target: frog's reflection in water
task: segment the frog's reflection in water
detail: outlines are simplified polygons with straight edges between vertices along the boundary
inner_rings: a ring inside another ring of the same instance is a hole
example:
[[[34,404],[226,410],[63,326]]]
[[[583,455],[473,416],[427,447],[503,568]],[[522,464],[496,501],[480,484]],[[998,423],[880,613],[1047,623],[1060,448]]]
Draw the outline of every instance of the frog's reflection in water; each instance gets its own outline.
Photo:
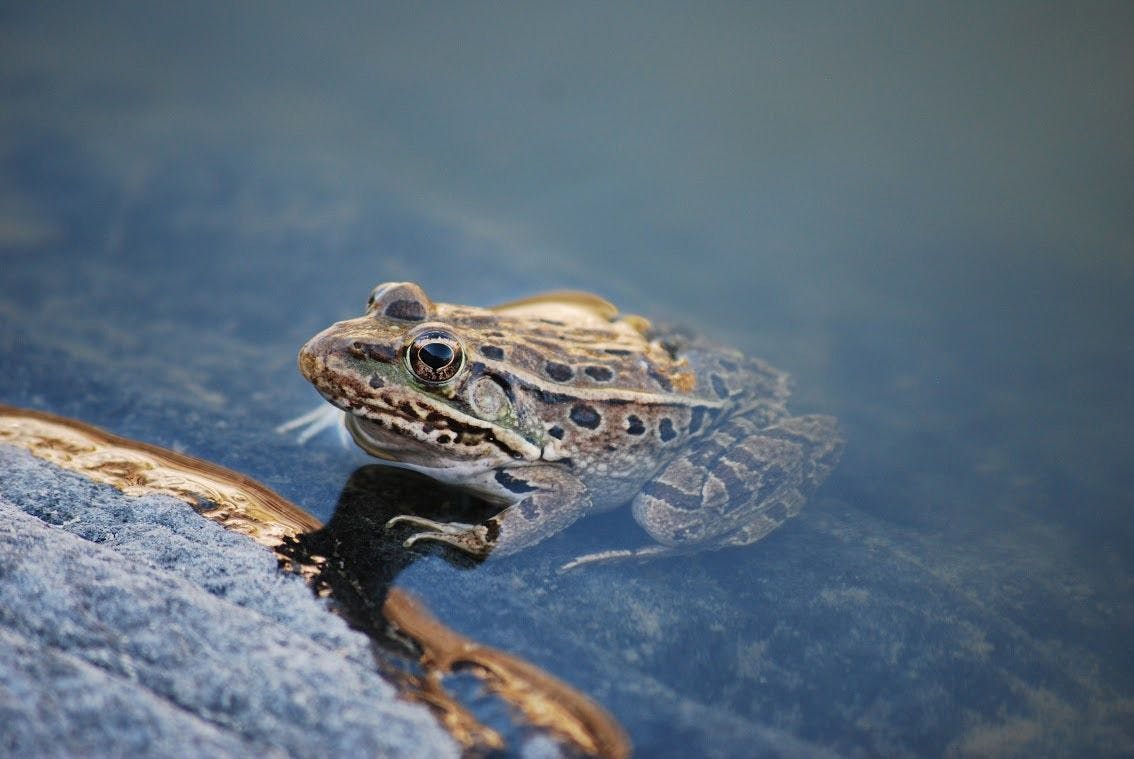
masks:
[[[351,624],[381,640],[397,643],[387,632],[382,609],[388,593],[399,573],[419,558],[429,555],[443,556],[456,567],[470,569],[478,565],[481,560],[437,543],[422,542],[410,548],[404,547],[405,529],[387,529],[386,522],[397,515],[409,513],[440,521],[482,522],[501,509],[414,472],[381,465],[366,465],[354,471],[344,486],[331,519],[319,530],[303,534],[281,546],[279,552],[301,566],[315,570],[314,586],[321,595],[331,595]]]
[[[379,669],[408,698],[428,704],[457,741],[472,755],[488,755],[519,744],[536,730],[548,730],[572,753],[622,759],[630,754],[630,744],[623,729],[599,706],[555,677],[509,654],[477,643],[441,625],[406,593],[391,593],[397,575],[417,559],[430,554],[442,555],[455,566],[470,569],[481,561],[433,542],[406,548],[404,531],[385,528],[390,517],[409,512],[441,521],[484,521],[500,509],[415,473],[372,464],[355,471],[344,487],[331,520],[323,527],[288,540],[276,550],[282,560],[309,577],[319,595],[330,596],[347,622],[370,637]],[[478,696],[471,699],[481,705],[479,712],[456,693],[469,693],[469,682],[450,693],[445,673],[459,677],[466,670],[486,689],[516,708],[509,727],[496,720],[491,728],[481,717],[486,702]]]

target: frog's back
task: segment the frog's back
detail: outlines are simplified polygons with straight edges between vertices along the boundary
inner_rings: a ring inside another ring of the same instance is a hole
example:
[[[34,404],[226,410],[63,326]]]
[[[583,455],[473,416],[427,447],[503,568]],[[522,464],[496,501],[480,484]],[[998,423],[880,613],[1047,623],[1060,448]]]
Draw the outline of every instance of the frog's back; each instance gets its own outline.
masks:
[[[601,401],[612,397],[623,402],[645,395],[681,395],[690,392],[697,382],[688,364],[651,338],[651,324],[640,317],[618,314],[614,307],[598,298],[581,293],[552,294],[490,309],[439,304],[439,318],[459,328],[476,359],[515,376],[529,388],[544,390],[549,398],[560,396]],[[559,300],[567,296],[592,298],[588,301]]]
[[[718,344],[680,329],[661,328],[652,337],[679,361],[685,361],[694,380],[690,394],[698,399],[723,404],[727,415],[752,412],[763,424],[769,424],[787,416],[786,404],[791,392],[791,376],[759,359],[748,357],[736,349]]]

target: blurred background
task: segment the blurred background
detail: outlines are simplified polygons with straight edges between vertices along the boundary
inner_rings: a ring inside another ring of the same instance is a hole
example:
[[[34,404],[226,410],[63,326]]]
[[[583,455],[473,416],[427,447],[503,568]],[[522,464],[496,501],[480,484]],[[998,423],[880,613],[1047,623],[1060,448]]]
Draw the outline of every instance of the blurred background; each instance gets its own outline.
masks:
[[[795,410],[839,415],[849,441],[843,463],[797,527],[839,536],[847,555],[814,558],[828,572],[788,594],[806,608],[828,583],[865,584],[878,600],[905,565],[875,562],[880,540],[925,572],[925,584],[894,593],[906,610],[934,607],[900,667],[937,672],[924,713],[906,721],[857,697],[832,727],[834,705],[798,698],[799,681],[721,664],[720,680],[676,677],[671,686],[714,708],[836,751],[1133,750],[1129,705],[1134,694],[1134,572],[1131,452],[1134,300],[1134,5],[1124,2],[640,4],[207,3],[4,3],[0,23],[0,401],[67,414],[246,471],[327,518],[343,481],[366,458],[324,439],[303,450],[270,430],[319,402],[293,367],[297,346],[331,321],[359,314],[374,283],[417,280],[435,300],[485,305],[564,286],[598,292],[628,311],[686,324],[789,370],[796,378]],[[973,704],[952,660],[933,659],[958,636],[942,619],[957,619],[1006,644],[972,645],[967,666],[1005,666],[1001,696]],[[718,575],[742,584],[799,558],[800,539],[776,535],[773,547],[753,547],[738,581],[735,552],[721,555]],[[606,693],[641,745],[665,748],[664,731],[630,693]],[[1054,682],[1031,668],[1039,649],[1066,684],[1049,685],[1058,709],[1019,683]],[[815,671],[801,638],[776,660],[786,673]],[[905,694],[889,669],[868,676],[872,693]],[[725,731],[671,745],[735,750]],[[816,675],[817,688],[857,673],[845,659]],[[555,670],[555,645],[522,652]],[[655,674],[675,648],[657,647],[657,659],[633,664]],[[864,657],[882,656],[887,633],[877,629]],[[776,613],[767,597],[739,625]],[[677,583],[670,570],[645,570],[653,583]],[[738,590],[712,586],[726,608]],[[882,600],[855,606],[865,620]],[[958,592],[955,609],[933,593]],[[867,575],[846,578],[853,557]],[[835,633],[812,642],[837,648]]]

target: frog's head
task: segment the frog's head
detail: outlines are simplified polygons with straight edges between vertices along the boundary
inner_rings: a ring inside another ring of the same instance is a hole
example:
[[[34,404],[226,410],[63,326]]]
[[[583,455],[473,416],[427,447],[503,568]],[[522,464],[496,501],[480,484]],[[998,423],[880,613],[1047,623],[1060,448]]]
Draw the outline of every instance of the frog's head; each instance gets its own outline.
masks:
[[[349,413],[347,424],[356,442],[370,454],[430,471],[443,478],[444,470],[486,470],[505,463],[540,459],[543,429],[526,430],[509,383],[468,353],[465,332],[471,329],[467,310],[435,305],[418,285],[411,283],[387,283],[377,286],[370,296],[366,316],[336,323],[307,342],[299,352],[299,370],[329,402]]]

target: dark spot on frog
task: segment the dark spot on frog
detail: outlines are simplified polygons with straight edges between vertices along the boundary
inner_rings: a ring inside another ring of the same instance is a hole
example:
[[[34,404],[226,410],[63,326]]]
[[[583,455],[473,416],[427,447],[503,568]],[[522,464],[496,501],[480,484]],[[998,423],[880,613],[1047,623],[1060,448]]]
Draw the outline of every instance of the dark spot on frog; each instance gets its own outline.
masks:
[[[721,376],[714,373],[710,375],[711,383],[716,394],[722,399],[728,397],[729,393],[729,388]]]
[[[692,408],[689,426],[689,433],[692,435],[699,431],[703,422],[705,411],[705,407],[697,406]]]
[[[566,326],[565,322],[545,318],[541,318],[537,320],[545,324],[560,327]]]
[[[722,508],[725,513],[750,502],[752,491],[747,481],[743,480],[730,468],[726,466],[714,468],[713,474],[724,487],[728,499]]]
[[[624,349],[607,348],[602,351],[610,355],[625,356],[630,355],[632,351]]]
[[[668,418],[663,418],[659,425],[659,436],[663,442],[668,442],[677,436],[672,421]]]
[[[601,415],[592,407],[585,404],[577,404],[571,410],[569,416],[572,422],[581,427],[593,430],[598,428],[601,422]]]
[[[584,370],[587,375],[596,381],[603,382],[609,381],[614,377],[612,370],[606,367],[600,366],[587,366]]]
[[[450,436],[446,434],[442,434],[437,437],[436,441],[438,444],[445,445],[449,444],[453,440]]]
[[[385,386],[385,384],[381,377],[377,375],[372,375],[369,380],[369,386],[372,388],[377,389],[381,388]]]
[[[485,523],[485,538],[487,542],[491,544],[495,542],[499,536],[500,532],[499,518],[494,517]]]
[[[555,425],[548,429],[548,434],[553,437],[557,439],[562,440],[564,436],[565,432],[562,427]]]
[[[545,371],[552,380],[559,382],[566,382],[574,377],[574,370],[569,366],[561,363],[553,362],[548,362],[545,366]]]
[[[478,348],[479,352],[487,358],[494,360],[503,360],[504,356],[504,350],[494,345],[483,345]]]
[[[558,393],[549,391],[534,385],[524,383],[520,385],[522,389],[536,397],[542,403],[549,405],[564,403],[568,401],[575,400],[576,396],[563,393]]]
[[[645,484],[642,489],[643,494],[661,501],[674,508],[685,511],[696,511],[702,507],[702,499],[699,492],[695,494],[689,494],[659,480],[653,480]]]
[[[758,497],[765,498],[784,483],[788,478],[787,472],[782,467],[771,467],[762,473],[761,480],[758,493]]]
[[[635,415],[629,415],[627,418],[627,433],[631,435],[642,435],[646,429],[641,419]]]
[[[780,502],[776,502],[766,509],[765,514],[774,521],[779,522],[785,521],[788,515],[786,506]]]
[[[533,521],[539,516],[540,512],[533,499],[529,497],[522,500],[518,504],[521,514],[528,520]]]
[[[423,304],[415,300],[402,299],[389,303],[383,311],[384,315],[396,320],[416,322],[424,320],[426,316],[425,308]]]
[[[524,493],[536,491],[538,489],[527,482],[510,474],[501,468],[495,471],[495,478],[498,483],[511,493]]]
[[[415,419],[420,417],[421,415],[416,407],[415,407],[410,401],[403,401],[396,404],[396,408],[409,419]]]
[[[368,358],[372,360],[384,362],[388,363],[393,361],[396,355],[394,350],[390,347],[385,345],[372,343],[366,343],[359,341],[354,341],[348,350],[351,355],[357,358]]]

